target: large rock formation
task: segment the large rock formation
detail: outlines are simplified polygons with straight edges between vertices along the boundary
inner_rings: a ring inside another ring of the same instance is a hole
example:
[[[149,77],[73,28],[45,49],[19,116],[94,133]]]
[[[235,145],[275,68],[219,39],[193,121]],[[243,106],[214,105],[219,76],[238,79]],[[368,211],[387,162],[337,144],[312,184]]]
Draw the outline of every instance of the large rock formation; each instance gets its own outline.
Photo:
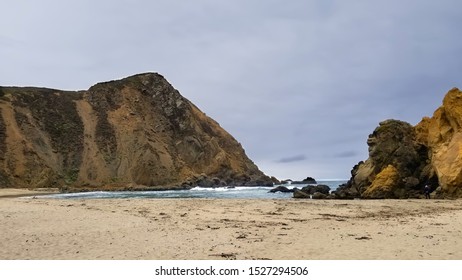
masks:
[[[448,92],[443,101],[443,105],[437,109],[431,118],[426,117],[414,127],[407,123],[394,120],[390,120],[380,123],[379,127],[370,135],[367,142],[369,146],[369,157],[365,162],[361,162],[353,168],[351,180],[335,192],[336,197],[343,198],[361,197],[366,198],[397,198],[420,197],[424,195],[422,191],[425,184],[429,184],[434,192],[434,197],[462,197],[462,93],[459,89],[455,88]]]
[[[240,144],[214,121],[181,95],[159,74],[148,73],[137,75],[120,80],[96,84],[86,91],[69,92],[44,88],[0,87],[0,187],[49,187],[64,186],[91,189],[125,189],[137,186],[192,186],[196,184],[222,184],[255,185],[259,184],[272,185],[271,179],[263,174],[246,155]]]
[[[436,110],[432,118],[424,118],[415,128],[417,135],[417,141],[429,147],[429,158],[431,162],[431,167],[428,172],[438,179],[439,185],[438,194],[443,196],[456,197],[462,197],[462,93],[458,88],[454,88],[447,93],[443,101],[443,105]]]
[[[311,185],[309,186],[304,187],[300,190],[296,189],[295,188],[293,197],[296,198],[304,198],[321,199],[328,198],[330,194],[330,187],[326,185]]]

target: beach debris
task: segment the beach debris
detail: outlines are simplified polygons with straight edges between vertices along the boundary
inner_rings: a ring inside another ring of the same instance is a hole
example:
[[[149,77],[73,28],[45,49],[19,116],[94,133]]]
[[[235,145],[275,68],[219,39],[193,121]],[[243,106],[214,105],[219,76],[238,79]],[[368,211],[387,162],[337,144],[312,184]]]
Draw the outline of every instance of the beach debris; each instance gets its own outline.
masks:
[[[270,212],[266,213],[266,215],[284,215],[282,213],[274,212]]]
[[[236,259],[236,255],[238,254],[234,253],[221,253],[219,254],[211,254],[208,256],[216,256],[228,259],[234,259],[234,260]]]
[[[318,215],[322,216],[323,217],[318,219],[327,219],[325,220],[334,219],[336,221],[347,221],[348,217],[349,218],[348,216],[344,216],[332,214],[326,213],[322,213]]]
[[[208,228],[212,230],[217,230],[221,228],[219,227],[212,227],[209,225],[207,225],[207,229]]]
[[[359,240],[369,240],[373,238],[366,236],[360,236],[362,237],[357,237],[354,239]]]
[[[243,239],[247,238],[247,236],[244,232],[243,234],[241,234],[237,237],[235,238],[238,239]]]

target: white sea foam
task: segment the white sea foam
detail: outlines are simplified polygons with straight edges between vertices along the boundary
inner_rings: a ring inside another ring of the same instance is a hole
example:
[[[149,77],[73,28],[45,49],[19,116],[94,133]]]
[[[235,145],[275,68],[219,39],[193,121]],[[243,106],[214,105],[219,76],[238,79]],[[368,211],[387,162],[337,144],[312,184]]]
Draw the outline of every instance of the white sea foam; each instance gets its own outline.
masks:
[[[196,187],[190,190],[149,191],[130,191],[108,192],[104,191],[77,193],[58,194],[42,196],[46,198],[69,199],[94,199],[117,198],[134,198],[139,199],[162,198],[228,198],[251,199],[288,199],[292,197],[292,193],[268,193],[274,187],[258,186],[254,187],[244,186],[238,186],[236,187],[226,187],[210,188]],[[329,185],[333,191],[339,184],[346,183],[346,180],[332,181],[320,181],[317,183]],[[289,189],[305,187],[307,185],[284,185]]]

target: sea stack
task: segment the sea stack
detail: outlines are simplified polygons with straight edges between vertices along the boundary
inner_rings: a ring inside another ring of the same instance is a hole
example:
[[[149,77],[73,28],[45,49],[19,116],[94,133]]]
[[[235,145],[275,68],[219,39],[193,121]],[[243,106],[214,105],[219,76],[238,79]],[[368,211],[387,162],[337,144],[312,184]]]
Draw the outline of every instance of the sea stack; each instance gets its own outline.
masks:
[[[144,73],[119,80],[99,83],[84,91],[67,91],[45,88],[21,87],[0,87],[0,187],[38,188],[43,187],[59,187],[78,190],[123,189],[135,189],[159,186],[168,187],[203,185],[272,185],[271,179],[261,172],[258,168],[246,155],[241,145],[215,121],[208,117],[182,95],[162,76],[156,73]]]
[[[455,87],[447,93],[440,108],[436,110],[431,118],[425,117],[415,126],[396,120],[388,120],[381,123],[369,137],[367,143],[369,147],[369,158],[355,166],[351,172],[352,176],[348,183],[338,189],[335,193],[336,198],[416,198],[423,197],[423,189],[425,185],[429,185],[432,191],[432,196],[439,198],[462,198],[462,92]]]

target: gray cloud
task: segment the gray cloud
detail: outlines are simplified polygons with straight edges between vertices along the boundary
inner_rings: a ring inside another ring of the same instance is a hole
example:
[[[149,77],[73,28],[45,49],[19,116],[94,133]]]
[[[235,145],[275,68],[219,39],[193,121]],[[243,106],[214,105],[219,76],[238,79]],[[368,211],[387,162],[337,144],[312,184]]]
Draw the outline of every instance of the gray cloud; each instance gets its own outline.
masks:
[[[308,158],[304,155],[296,155],[294,156],[282,158],[276,161],[279,163],[290,163],[294,162],[303,161],[307,159]]]
[[[86,89],[94,83],[148,71],[159,71],[184,95],[217,121],[243,144],[248,154],[264,172],[282,178],[303,178],[310,176],[317,178],[347,178],[353,165],[367,157],[367,136],[383,119],[396,118],[415,124],[425,115],[431,115],[440,104],[446,91],[455,86],[462,87],[462,38],[460,34],[462,2],[454,0],[429,1],[411,0],[365,1],[313,0],[227,1],[199,0],[195,1],[139,0],[92,1],[22,0],[0,5],[2,11],[0,37],[0,85],[32,85],[68,89]],[[306,155],[310,160],[281,163],[274,159],[284,159],[289,155]],[[358,151],[347,156],[344,151]]]
[[[334,155],[334,157],[341,158],[350,158],[354,157],[358,155],[358,152],[354,151],[344,151],[346,152],[341,152]]]

